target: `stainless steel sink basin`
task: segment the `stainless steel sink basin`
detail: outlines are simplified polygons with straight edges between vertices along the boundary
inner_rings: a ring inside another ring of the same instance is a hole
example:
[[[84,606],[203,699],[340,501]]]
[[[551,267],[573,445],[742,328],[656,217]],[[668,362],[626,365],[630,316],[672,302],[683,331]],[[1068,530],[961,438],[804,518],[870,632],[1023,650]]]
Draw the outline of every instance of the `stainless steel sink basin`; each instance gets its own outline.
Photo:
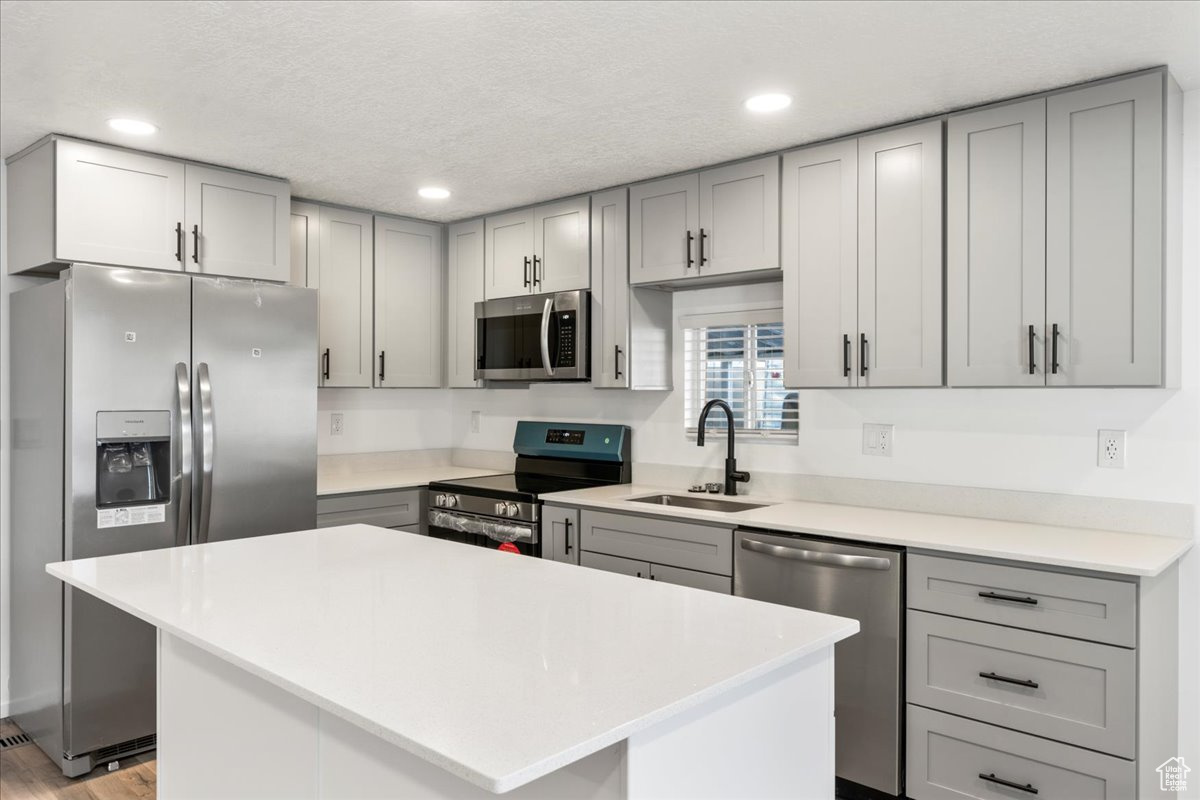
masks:
[[[689,495],[661,494],[629,499],[628,502],[726,512],[739,512],[764,507],[771,504],[729,500],[700,495]]]

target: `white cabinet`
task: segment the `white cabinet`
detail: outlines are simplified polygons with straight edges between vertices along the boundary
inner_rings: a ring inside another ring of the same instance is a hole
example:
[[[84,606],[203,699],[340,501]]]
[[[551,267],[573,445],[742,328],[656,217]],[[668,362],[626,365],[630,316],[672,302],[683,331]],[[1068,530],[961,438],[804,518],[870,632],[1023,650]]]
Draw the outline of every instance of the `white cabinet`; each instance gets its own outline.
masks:
[[[314,204],[301,201],[292,201],[291,206],[290,233],[290,275],[288,283],[297,286],[315,288],[319,283],[320,227],[320,207]]]
[[[1163,302],[1164,72],[1156,72],[1051,96],[1047,101],[1046,314],[1051,353],[1048,385],[1159,385],[1162,381]]]
[[[185,266],[186,270],[211,275],[224,275],[268,281],[288,281],[290,274],[289,241],[290,188],[286,181],[187,163],[185,170],[185,234],[189,235],[191,247]]]
[[[589,274],[589,200],[586,196],[559,201],[534,208],[487,217],[485,221],[485,298],[490,299],[576,290],[588,288]]]
[[[951,116],[947,127],[947,374],[951,386],[1011,386],[1044,385],[1046,380],[1045,341],[1045,121],[1046,99],[1037,99]]]
[[[689,278],[779,269],[779,156],[773,156],[630,186],[630,284],[669,284]]]
[[[484,299],[484,223],[481,219],[450,225],[448,229],[447,252],[447,284],[446,365],[447,385],[452,388],[476,388],[483,385],[474,379],[476,334],[475,329],[474,305]]]
[[[372,235],[372,214],[333,207],[320,207],[319,280],[309,285],[319,290],[319,343],[321,366],[321,387],[371,387],[373,351],[372,338],[373,258]]]
[[[440,387],[442,380],[442,322],[443,292],[442,227],[436,224],[376,215],[374,221],[374,323],[376,364],[374,385],[381,388],[402,387]]]

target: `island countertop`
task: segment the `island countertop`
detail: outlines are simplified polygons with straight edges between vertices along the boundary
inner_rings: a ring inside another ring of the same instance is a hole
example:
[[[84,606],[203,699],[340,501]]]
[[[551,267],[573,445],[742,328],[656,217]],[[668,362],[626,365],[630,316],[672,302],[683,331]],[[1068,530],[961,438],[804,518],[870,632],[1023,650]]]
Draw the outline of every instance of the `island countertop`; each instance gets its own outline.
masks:
[[[856,633],[855,620],[670,585],[362,525],[332,528],[50,564],[47,572],[487,790],[511,790]]]

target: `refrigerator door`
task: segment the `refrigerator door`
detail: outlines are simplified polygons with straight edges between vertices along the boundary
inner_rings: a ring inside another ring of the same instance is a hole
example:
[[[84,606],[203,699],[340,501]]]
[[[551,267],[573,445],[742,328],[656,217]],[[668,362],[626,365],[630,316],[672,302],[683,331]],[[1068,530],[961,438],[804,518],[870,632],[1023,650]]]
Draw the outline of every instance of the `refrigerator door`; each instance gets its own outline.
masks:
[[[193,412],[196,458],[193,504],[193,544],[316,528],[316,452],[317,376],[313,356],[317,349],[317,291],[241,280],[195,277],[192,296]]]
[[[179,375],[186,377],[190,360],[190,280],[187,276],[87,265],[72,266],[67,288],[65,341],[66,453],[64,556],[68,560],[168,547],[186,539],[188,522],[180,519],[181,500],[186,501],[181,424]],[[154,734],[155,728],[155,632],[153,627],[90,596],[66,587],[63,610],[63,748],[68,758]]]

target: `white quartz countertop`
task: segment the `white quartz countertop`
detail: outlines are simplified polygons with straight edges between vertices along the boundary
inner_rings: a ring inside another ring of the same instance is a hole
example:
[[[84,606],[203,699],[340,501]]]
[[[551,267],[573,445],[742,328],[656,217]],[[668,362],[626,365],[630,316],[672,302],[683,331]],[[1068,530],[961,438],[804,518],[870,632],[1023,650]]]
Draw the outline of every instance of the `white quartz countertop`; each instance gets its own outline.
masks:
[[[779,501],[751,496],[730,498],[755,503],[771,503],[763,507],[734,513],[628,502],[633,498],[657,494],[688,494],[682,490],[635,484],[624,484],[563,492],[542,496],[548,502],[608,511],[653,515],[794,533],[805,533],[869,542],[1137,576],[1157,576],[1191,547],[1191,541],[1181,538],[882,509],[798,501]]]
[[[858,621],[361,525],[347,526],[50,564],[47,572],[492,792],[508,791],[604,748],[671,716],[857,633]]]
[[[495,474],[501,470],[454,466],[413,466],[392,468],[347,470],[338,472],[318,470],[317,496],[325,496],[365,492],[414,488],[424,486],[432,482],[462,479]]]

